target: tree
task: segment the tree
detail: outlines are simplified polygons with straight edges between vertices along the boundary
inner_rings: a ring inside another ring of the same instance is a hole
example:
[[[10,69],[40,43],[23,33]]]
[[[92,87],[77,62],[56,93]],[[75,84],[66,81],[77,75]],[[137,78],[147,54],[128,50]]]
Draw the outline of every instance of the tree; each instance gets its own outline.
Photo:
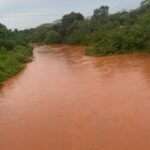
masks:
[[[65,41],[66,41],[66,37],[70,36],[69,32],[70,28],[72,25],[73,24],[76,22],[84,20],[84,16],[80,13],[71,12],[70,14],[67,14],[63,16],[61,20],[61,23],[62,27],[61,25],[62,31],[61,29],[62,36],[64,40]]]
[[[45,43],[48,44],[57,44],[61,42],[61,36],[58,32],[54,31],[51,31],[46,34]]]
[[[71,12],[70,14],[67,14],[63,16],[61,22],[62,20],[62,25],[67,27],[71,25],[74,21],[77,21],[84,20],[84,16],[80,13]]]
[[[34,35],[35,42],[43,42],[45,38],[46,33],[48,33],[52,28],[51,29],[52,25],[50,24],[43,24],[39,26],[38,26],[34,32],[33,36]]]
[[[143,6],[150,5],[150,0],[145,0],[141,2],[141,6]]]
[[[8,34],[8,30],[7,29],[4,25],[0,24],[0,39],[2,39],[6,38]]]
[[[99,8],[94,10],[94,15],[93,13],[92,19],[100,19],[105,18],[109,16],[109,7],[107,6],[102,6]]]

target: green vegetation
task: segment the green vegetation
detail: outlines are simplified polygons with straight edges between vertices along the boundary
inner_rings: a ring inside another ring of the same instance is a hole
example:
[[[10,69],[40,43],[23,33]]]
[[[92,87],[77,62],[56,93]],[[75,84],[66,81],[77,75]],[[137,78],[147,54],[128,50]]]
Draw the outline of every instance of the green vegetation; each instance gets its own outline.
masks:
[[[20,34],[17,30],[13,31],[7,29],[4,25],[0,24],[0,84],[2,84],[2,80],[3,81],[19,72],[19,71],[23,69],[23,64],[31,60],[32,52],[32,48],[27,47],[27,44]]]
[[[90,55],[99,56],[108,55],[119,54],[150,51],[150,0],[144,0],[139,8],[129,11],[121,11],[117,13],[113,14],[109,14],[109,6],[102,6],[99,8],[94,10],[94,12],[92,16],[86,19],[81,13],[77,13],[73,12],[69,14],[64,15],[61,19],[54,22],[54,23],[42,25],[34,29],[25,30],[20,32],[21,35],[25,37],[27,42],[39,42],[51,44],[62,43],[67,43],[73,45],[85,45],[89,47],[86,50],[86,54]]]
[[[54,31],[51,31],[47,33],[46,36],[45,40],[44,40],[46,44],[54,44],[62,42],[61,41],[61,36],[58,32]]]
[[[140,52],[150,52],[150,0],[144,0],[139,8],[131,11],[121,11],[114,14],[109,14],[109,6],[102,6],[99,8],[94,10],[93,14],[90,18],[86,18],[80,13],[70,12],[72,13],[64,15],[61,19],[56,21],[52,23],[44,24],[36,28],[28,29],[21,31],[16,30],[12,31],[7,29],[4,25],[0,24],[0,83],[6,79],[12,76],[18,72],[23,68],[23,64],[31,60],[32,53],[32,49],[28,47],[28,43],[41,43],[52,44],[67,43],[73,45],[86,45],[86,51],[85,49],[87,55],[100,56],[108,55],[129,53]]]

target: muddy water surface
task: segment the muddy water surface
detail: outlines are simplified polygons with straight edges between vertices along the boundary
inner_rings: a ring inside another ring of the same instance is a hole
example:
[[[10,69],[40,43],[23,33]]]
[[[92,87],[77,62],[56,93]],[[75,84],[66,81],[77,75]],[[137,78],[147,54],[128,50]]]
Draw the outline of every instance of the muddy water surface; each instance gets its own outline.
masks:
[[[85,56],[81,47],[70,47],[65,45],[52,47],[46,46],[36,47],[34,51],[34,58],[33,62],[29,63],[24,71],[16,77],[6,82],[5,86],[0,90],[0,150],[149,150],[150,148],[150,55],[142,54],[117,56],[98,58]]]

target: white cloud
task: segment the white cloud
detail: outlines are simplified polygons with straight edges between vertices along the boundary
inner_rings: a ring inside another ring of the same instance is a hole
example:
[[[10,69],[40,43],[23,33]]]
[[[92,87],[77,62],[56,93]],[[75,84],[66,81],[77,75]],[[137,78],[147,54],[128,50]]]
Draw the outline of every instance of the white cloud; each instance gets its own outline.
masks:
[[[38,25],[42,23],[49,22],[59,18],[63,15],[71,11],[75,11],[83,13],[85,15],[91,15],[93,10],[101,5],[109,5],[111,9],[111,12],[115,12],[124,9],[131,9],[137,7],[141,1],[142,0],[78,0],[74,1],[68,0],[0,0],[0,22],[5,24],[6,25],[10,28],[15,28],[15,27],[19,28],[23,28],[30,27]]]

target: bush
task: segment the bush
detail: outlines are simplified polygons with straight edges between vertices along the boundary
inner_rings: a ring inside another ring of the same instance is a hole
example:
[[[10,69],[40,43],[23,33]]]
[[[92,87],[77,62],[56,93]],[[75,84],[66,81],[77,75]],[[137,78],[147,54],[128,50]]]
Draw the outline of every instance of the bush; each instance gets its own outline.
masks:
[[[67,41],[69,45],[70,44],[72,45],[81,44],[81,37],[79,33],[77,32],[73,32],[75,33],[71,34]]]
[[[14,49],[16,50],[8,51],[4,48],[1,48],[0,51],[0,82],[1,82],[10,77],[14,75],[19,72],[19,71],[23,69],[23,64],[31,60],[32,50],[33,49],[25,47],[19,46]]]
[[[7,50],[13,50],[16,44],[15,41],[11,40],[6,40],[5,39],[4,46]]]

